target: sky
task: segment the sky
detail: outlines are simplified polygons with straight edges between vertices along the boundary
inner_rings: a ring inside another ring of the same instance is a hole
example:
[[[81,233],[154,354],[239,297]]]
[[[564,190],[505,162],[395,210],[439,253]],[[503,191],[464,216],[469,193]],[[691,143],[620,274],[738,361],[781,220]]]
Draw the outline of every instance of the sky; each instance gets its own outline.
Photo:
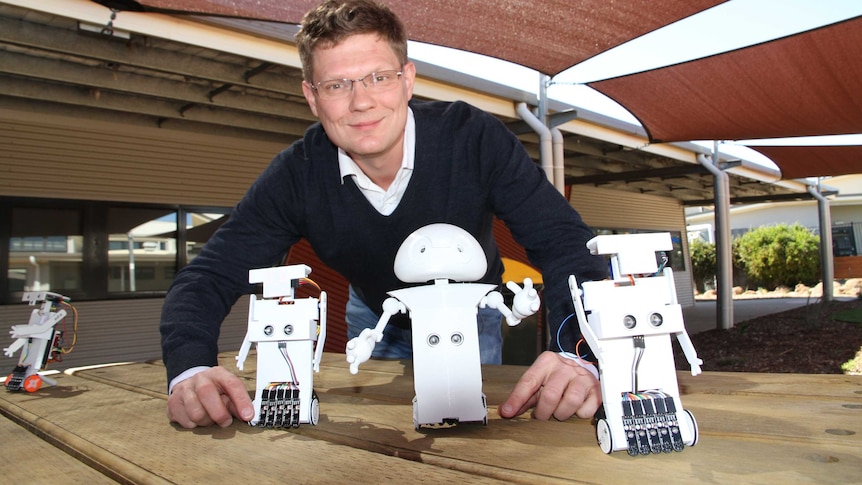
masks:
[[[862,15],[862,0],[732,0],[618,46],[573,67],[552,78],[547,97],[635,124],[640,124],[630,113],[617,103],[583,84],[666,66],[755,44]],[[529,92],[537,92],[542,78],[538,72],[518,65],[483,56],[425,44],[410,42],[409,51],[412,58],[454,69]],[[757,140],[762,144],[862,144],[862,134],[831,137],[808,137],[796,139]],[[744,147],[745,140],[721,144],[722,151],[775,168],[773,163],[755,151]]]

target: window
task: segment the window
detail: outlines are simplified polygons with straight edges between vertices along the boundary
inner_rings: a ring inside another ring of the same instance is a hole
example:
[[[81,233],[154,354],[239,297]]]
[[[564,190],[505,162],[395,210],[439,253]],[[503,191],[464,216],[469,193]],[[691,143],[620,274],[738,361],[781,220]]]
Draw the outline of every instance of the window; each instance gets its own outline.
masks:
[[[197,256],[205,243],[222,224],[226,221],[228,217],[226,212],[196,212],[190,211],[186,213],[186,261],[189,262]]]
[[[8,242],[7,281],[8,289],[13,301],[19,301],[24,291],[50,291],[64,294],[79,293],[82,285],[82,250],[83,236],[80,210],[64,208],[13,207],[11,211],[11,232]]]
[[[124,207],[113,207],[108,210],[108,263],[110,268],[108,282],[108,291],[112,293],[123,292],[150,292],[167,290],[172,280],[164,277],[175,275],[177,262],[176,246],[177,224],[177,211],[172,209]]]
[[[0,304],[19,302],[23,292],[35,290],[52,291],[80,301],[118,297],[161,295],[169,288],[179,268],[197,256],[205,243],[227,218],[230,208],[200,208],[92,201],[0,197],[0,270],[7,274],[6,280],[0,280]]]

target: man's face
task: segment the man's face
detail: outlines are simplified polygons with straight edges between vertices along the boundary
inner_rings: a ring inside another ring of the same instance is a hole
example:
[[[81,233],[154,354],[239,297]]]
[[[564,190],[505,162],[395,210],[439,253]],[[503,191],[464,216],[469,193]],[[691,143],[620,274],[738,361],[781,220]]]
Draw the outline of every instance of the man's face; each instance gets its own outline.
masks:
[[[328,136],[335,144],[343,149],[358,163],[371,163],[376,165],[401,162],[404,130],[407,116],[407,104],[412,95],[416,67],[410,61],[402,67],[388,43],[374,34],[362,34],[349,37],[336,46],[314,49],[313,83],[335,79],[360,79],[371,73],[390,70],[401,71],[402,75],[395,87],[380,91],[369,91],[360,81],[354,83],[352,92],[343,98],[333,99],[321,98],[308,82],[303,82],[303,92],[312,111],[319,119]]]

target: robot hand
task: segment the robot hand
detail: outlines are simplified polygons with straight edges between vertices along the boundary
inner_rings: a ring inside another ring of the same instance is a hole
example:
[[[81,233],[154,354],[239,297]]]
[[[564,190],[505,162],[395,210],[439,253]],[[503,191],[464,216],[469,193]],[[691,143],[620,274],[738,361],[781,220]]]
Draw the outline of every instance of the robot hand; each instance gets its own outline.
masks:
[[[691,376],[695,376],[699,375],[702,371],[700,366],[703,364],[703,360],[699,358],[698,358],[693,362],[691,362]]]
[[[34,333],[32,330],[31,325],[13,325],[10,330],[10,334],[13,339],[27,338]]]
[[[23,347],[27,340],[28,339],[17,339],[13,344],[8,347],[3,349],[4,353],[7,357],[13,357],[14,353]]]
[[[537,293],[530,278],[525,278],[523,288],[511,281],[506,284],[507,288],[515,294],[512,306],[512,316],[507,318],[511,325],[515,325],[523,319],[536,313],[540,306],[540,301]],[[516,320],[513,324],[512,319]]]
[[[356,337],[348,341],[346,348],[346,359],[350,366],[350,370],[351,374],[358,374],[358,369],[360,364],[365,362],[370,358],[375,346],[382,338],[382,333],[377,333],[374,329],[366,328]]]

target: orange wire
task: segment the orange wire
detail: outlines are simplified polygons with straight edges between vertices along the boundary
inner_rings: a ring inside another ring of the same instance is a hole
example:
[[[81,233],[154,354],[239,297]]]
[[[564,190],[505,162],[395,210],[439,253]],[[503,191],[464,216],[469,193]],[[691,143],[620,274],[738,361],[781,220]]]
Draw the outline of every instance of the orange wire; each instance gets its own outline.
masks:
[[[594,365],[597,363],[582,358],[579,350],[580,346],[585,340],[582,338],[577,342],[575,350],[575,354],[579,360],[583,360],[582,361],[592,365]]]

